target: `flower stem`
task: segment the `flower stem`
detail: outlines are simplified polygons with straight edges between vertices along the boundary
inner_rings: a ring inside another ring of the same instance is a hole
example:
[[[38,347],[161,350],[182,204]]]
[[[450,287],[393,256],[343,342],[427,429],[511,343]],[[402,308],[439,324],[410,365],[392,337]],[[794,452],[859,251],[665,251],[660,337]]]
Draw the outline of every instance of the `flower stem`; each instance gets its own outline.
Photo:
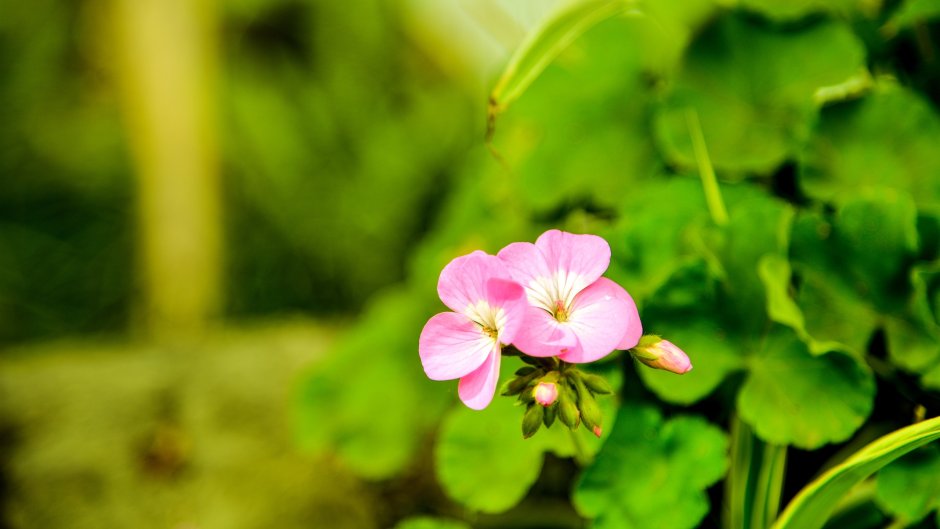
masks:
[[[713,221],[720,226],[728,224],[728,216],[708,153],[704,137],[697,112],[690,107],[687,111],[687,119],[693,150],[699,170],[707,205]]]
[[[586,467],[592,463],[592,458],[586,451],[583,441],[578,435],[578,431],[569,428],[569,434],[571,438],[575,453],[575,459],[579,466]]]

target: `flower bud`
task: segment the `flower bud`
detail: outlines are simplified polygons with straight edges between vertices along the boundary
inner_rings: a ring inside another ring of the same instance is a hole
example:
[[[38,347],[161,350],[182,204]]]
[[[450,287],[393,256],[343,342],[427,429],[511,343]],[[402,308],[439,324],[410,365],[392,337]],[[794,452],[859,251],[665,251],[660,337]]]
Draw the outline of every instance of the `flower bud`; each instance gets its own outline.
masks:
[[[585,386],[582,381],[577,380],[575,387],[577,391],[578,399],[578,405],[580,412],[580,416],[585,427],[590,430],[598,436],[600,432],[603,419],[602,413],[593,395]]]
[[[556,400],[558,396],[558,390],[556,384],[549,382],[540,382],[533,390],[533,395],[535,402],[544,407],[547,407],[553,404]]]
[[[613,390],[607,381],[603,378],[597,375],[587,373],[582,375],[582,378],[585,385],[592,393],[603,395],[612,394]]]
[[[632,355],[638,360],[649,367],[668,371],[678,374],[686,373],[693,368],[687,355],[680,349],[670,342],[654,335],[648,335],[642,337],[638,345],[631,350]]]
[[[540,406],[530,404],[523,418],[522,425],[523,438],[527,439],[534,435],[538,430],[542,424],[544,419],[544,409]]]

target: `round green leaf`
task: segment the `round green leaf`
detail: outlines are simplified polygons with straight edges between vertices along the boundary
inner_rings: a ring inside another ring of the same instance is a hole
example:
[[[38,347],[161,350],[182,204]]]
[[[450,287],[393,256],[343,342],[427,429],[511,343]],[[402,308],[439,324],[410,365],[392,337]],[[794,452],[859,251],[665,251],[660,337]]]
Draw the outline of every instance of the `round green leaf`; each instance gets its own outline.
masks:
[[[767,337],[760,351],[750,359],[751,371],[738,396],[738,408],[741,418],[751,426],[759,437],[770,443],[794,445],[806,449],[815,449],[827,443],[842,441],[850,437],[868,416],[872,408],[875,388],[873,377],[869,370],[851,357],[839,352],[833,352],[820,356],[813,356],[804,344],[788,329],[778,328]]]
[[[436,470],[438,478],[445,491],[451,498],[472,509],[490,513],[502,512],[512,507],[522,499],[541,471],[544,442],[539,440],[540,433],[527,440],[522,437],[520,423],[524,409],[514,405],[515,400],[497,395],[488,408],[478,412],[462,406],[453,410],[443,423],[435,452]]]
[[[725,16],[698,37],[689,50],[675,85],[655,115],[655,131],[659,146],[669,160],[678,165],[692,169],[696,167],[689,131],[690,112],[697,113],[712,162],[716,169],[737,172],[768,173],[793,154],[806,138],[818,112],[812,96],[820,88],[841,83],[864,69],[864,47],[846,26],[832,22],[812,26],[798,31],[773,29],[741,17]]]
[[[722,431],[699,417],[683,416],[664,422],[658,411],[648,407],[626,406],[620,410],[614,430],[593,464],[585,470],[576,486],[573,497],[575,506],[581,514],[595,520],[594,527],[608,529],[636,529],[654,527],[682,529],[695,527],[707,513],[710,507],[704,489],[722,477],[727,469],[727,439]]]
[[[801,185],[808,195],[821,200],[840,200],[845,196],[855,194],[858,189],[868,187],[901,189],[909,193],[918,205],[934,208],[940,205],[940,179],[936,178],[940,171],[940,150],[936,146],[936,138],[940,136],[940,117],[930,104],[912,91],[898,86],[881,86],[876,92],[861,100],[832,106],[823,111],[819,129],[804,153],[801,166]]]
[[[888,512],[911,523],[919,521],[931,511],[940,507],[940,446],[931,444],[910,453],[890,464],[880,471],[877,478],[876,499],[879,505]]]

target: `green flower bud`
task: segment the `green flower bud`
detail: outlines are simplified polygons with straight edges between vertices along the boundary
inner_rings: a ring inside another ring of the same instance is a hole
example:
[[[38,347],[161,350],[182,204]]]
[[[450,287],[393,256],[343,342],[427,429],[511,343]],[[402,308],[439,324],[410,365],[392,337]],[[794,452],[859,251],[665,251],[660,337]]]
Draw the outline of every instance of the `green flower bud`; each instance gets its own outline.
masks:
[[[594,397],[580,379],[575,379],[575,386],[580,400],[578,405],[583,423],[590,430],[599,436],[600,429],[603,419],[602,413]]]
[[[529,438],[535,434],[543,423],[544,415],[544,409],[542,406],[530,404],[523,418],[522,425],[522,432],[525,439]]]
[[[546,428],[550,428],[554,422],[557,415],[557,406],[553,405],[544,408],[543,423]]]
[[[560,398],[556,405],[557,409],[557,414],[561,421],[569,428],[573,430],[577,428],[580,424],[580,415],[576,403],[570,398]]]
[[[605,379],[597,375],[584,373],[582,379],[586,387],[592,392],[596,394],[606,395],[613,393],[613,389]]]

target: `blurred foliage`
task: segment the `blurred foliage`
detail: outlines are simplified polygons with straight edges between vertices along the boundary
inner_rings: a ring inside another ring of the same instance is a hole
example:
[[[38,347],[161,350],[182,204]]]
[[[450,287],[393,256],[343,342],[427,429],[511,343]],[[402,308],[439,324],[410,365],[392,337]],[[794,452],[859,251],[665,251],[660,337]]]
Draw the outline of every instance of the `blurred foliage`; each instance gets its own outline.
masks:
[[[228,249],[226,314],[240,316],[299,310],[323,314],[356,312],[376,289],[402,279],[406,250],[428,225],[474,130],[471,104],[400,30],[400,8],[369,0],[341,7],[327,2],[293,1],[255,2],[235,0],[218,5],[222,38],[222,78],[219,86]],[[44,1],[31,7],[4,1],[0,33],[0,121],[0,175],[0,343],[34,338],[126,329],[137,301],[134,268],[139,242],[135,237],[133,179],[122,132],[108,34],[108,3]],[[369,16],[350,16],[348,9],[363,10]]]

